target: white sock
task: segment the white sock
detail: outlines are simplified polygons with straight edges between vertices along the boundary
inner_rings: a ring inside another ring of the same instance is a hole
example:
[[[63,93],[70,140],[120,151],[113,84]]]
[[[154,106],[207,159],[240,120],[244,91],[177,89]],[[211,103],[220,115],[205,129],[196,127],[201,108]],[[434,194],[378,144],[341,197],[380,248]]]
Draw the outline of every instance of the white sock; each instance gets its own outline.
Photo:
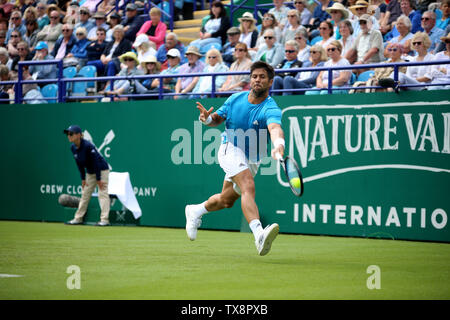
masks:
[[[193,212],[196,218],[200,218],[200,217],[208,212],[205,207],[206,200],[205,202],[193,206]]]
[[[263,229],[261,223],[259,219],[255,219],[251,221],[250,221],[249,225],[252,231],[256,241],[257,240],[258,240],[259,235],[263,232]]]

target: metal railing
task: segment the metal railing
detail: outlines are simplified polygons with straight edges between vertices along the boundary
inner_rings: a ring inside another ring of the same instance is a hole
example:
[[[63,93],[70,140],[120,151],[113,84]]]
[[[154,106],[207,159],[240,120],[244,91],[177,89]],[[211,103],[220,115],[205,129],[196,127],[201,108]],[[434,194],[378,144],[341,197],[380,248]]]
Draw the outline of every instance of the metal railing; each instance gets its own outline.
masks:
[[[249,75],[251,71],[239,71],[215,73],[163,74],[132,76],[83,77],[69,78],[63,78],[63,65],[62,60],[45,60],[41,61],[23,61],[18,63],[18,79],[15,81],[6,81],[0,82],[0,85],[9,85],[13,84],[15,93],[14,103],[19,104],[24,101],[22,85],[29,84],[56,83],[58,87],[58,92],[57,97],[45,97],[44,100],[55,100],[60,103],[76,100],[99,100],[106,96],[97,94],[89,95],[79,95],[73,96],[67,95],[66,88],[66,83],[102,81],[110,81],[113,87],[114,81],[123,80],[132,80],[159,79],[159,89],[157,93],[135,94],[128,94],[118,95],[118,97],[136,98],[155,97],[159,99],[176,95],[194,96],[208,96],[212,98],[219,96],[229,95],[239,91],[227,91],[219,92],[215,86],[216,77],[220,76]],[[294,73],[312,71],[328,71],[328,82],[327,93],[331,94],[335,91],[358,89],[381,89],[381,86],[365,86],[355,87],[349,85],[333,88],[332,83],[332,71],[339,70],[372,69],[389,67],[393,68],[394,75],[393,79],[397,82],[399,78],[399,68],[415,66],[450,64],[450,60],[442,60],[438,61],[416,62],[386,63],[332,67],[316,67],[285,69],[275,69],[276,74],[281,73]],[[211,77],[212,84],[211,88],[211,92],[201,93],[194,93],[192,92],[184,94],[171,92],[171,93],[164,92],[163,83],[163,79],[170,78],[197,77],[203,77],[206,76]],[[23,67],[30,65],[44,65],[47,64],[56,64],[58,67],[58,79],[23,80]],[[412,85],[397,85],[394,91],[398,92],[400,88],[437,86],[450,85],[450,80],[449,83],[432,84],[427,83]],[[295,92],[310,91],[320,91],[325,89],[315,88],[302,88],[300,89],[289,89],[271,90],[271,93]],[[10,99],[1,99],[1,101],[10,101]]]

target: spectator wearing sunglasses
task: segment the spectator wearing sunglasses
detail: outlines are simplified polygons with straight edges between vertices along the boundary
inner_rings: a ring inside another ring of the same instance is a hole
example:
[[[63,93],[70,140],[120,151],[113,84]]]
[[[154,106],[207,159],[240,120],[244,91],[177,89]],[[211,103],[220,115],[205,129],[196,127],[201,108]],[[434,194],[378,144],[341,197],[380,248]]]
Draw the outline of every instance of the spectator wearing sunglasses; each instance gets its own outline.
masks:
[[[33,56],[30,51],[29,48],[28,43],[25,41],[20,41],[17,45],[18,55],[13,59],[11,67],[11,71],[16,72],[14,73],[15,75],[18,71],[18,63],[21,61],[28,61],[32,60]]]
[[[77,65],[79,68],[84,67],[87,61],[87,48],[91,42],[87,39],[87,32],[85,28],[81,27],[80,27],[75,30],[76,41],[73,46],[69,54],[66,55],[67,58],[72,58],[72,60],[77,62]]]
[[[304,0],[294,0],[294,6],[298,13],[300,17],[301,25],[307,25],[309,22],[312,16],[312,13],[306,7],[306,1]]]
[[[75,24],[74,28],[75,30],[79,27],[84,27],[87,31],[88,32],[95,26],[94,22],[90,20],[91,14],[88,8],[82,7],[79,10],[79,21]]]
[[[436,48],[436,47],[440,42],[440,38],[445,36],[445,34],[444,30],[437,27],[436,24],[436,14],[432,11],[427,11],[423,13],[421,20],[421,25],[423,29],[427,34],[428,35],[431,42],[430,46],[428,49],[429,52],[433,52]]]
[[[252,64],[248,50],[247,44],[240,42],[236,44],[234,52],[235,60],[230,67],[230,72],[235,71],[249,71]],[[240,91],[247,90],[249,87],[250,79],[249,75],[228,75],[226,81],[219,90],[220,92],[227,91]]]
[[[206,59],[205,66],[202,73],[219,73],[228,72],[229,68],[224,64],[220,52],[216,49],[210,49],[206,54]],[[199,80],[193,90],[194,95],[190,98],[206,97],[212,92],[212,88],[213,78],[210,76],[203,76],[198,78]],[[215,92],[217,93],[222,86],[225,82],[227,77],[226,75],[215,76]]]
[[[302,67],[302,62],[298,60],[297,56],[299,49],[297,42],[294,40],[288,40],[285,45],[285,58],[280,64],[275,67],[275,69],[289,69],[298,68]],[[286,72],[282,73],[277,73],[274,78],[273,84],[272,85],[272,89],[278,90],[283,88],[283,78],[287,76],[296,77],[298,72]],[[273,95],[281,95],[281,92],[274,92]]]
[[[56,41],[53,49],[51,54],[56,58],[54,59],[63,59],[67,57],[67,56],[71,51],[73,47],[77,41],[76,37],[73,34],[73,26],[68,23],[63,25],[62,30],[62,37],[61,37]]]
[[[26,33],[26,29],[25,25],[22,24],[22,15],[20,11],[14,11],[11,13],[9,26],[6,37],[6,43],[8,43],[10,39],[11,35],[13,31],[18,31],[22,36]]]
[[[181,54],[179,50],[175,48],[171,48],[167,53],[167,58],[168,67],[159,74],[164,75],[175,75],[180,73],[180,68]],[[163,78],[163,85],[162,85],[164,93],[175,93],[175,88],[177,81],[177,77],[172,77],[170,78]],[[151,84],[151,90],[148,91],[148,93],[159,93],[160,89],[160,82],[159,78],[155,78]],[[164,99],[172,99],[172,96],[165,96]],[[159,97],[155,97],[152,99],[156,99]]]
[[[37,15],[37,20],[38,26],[39,31],[46,25],[50,23],[50,20],[47,14],[47,6],[45,2],[46,1],[41,1],[36,4]]]
[[[264,38],[265,42],[259,49],[253,61],[263,61],[274,67],[281,63],[284,58],[284,46],[277,42],[274,30],[270,29],[267,29],[264,34]]]
[[[37,41],[45,41],[48,46],[50,51],[52,51],[54,47],[55,43],[63,32],[62,33],[63,26],[60,22],[60,15],[58,10],[53,10],[50,14],[50,24],[46,25],[37,35]]]
[[[411,40],[413,36],[413,33],[411,33],[411,26],[412,28],[411,20],[406,16],[402,15],[397,19],[396,24],[396,28],[400,34],[387,42],[386,48],[384,51],[384,55],[387,59],[389,55],[387,51],[388,47],[387,45],[392,43],[396,43],[400,44],[402,48],[402,52],[406,54],[409,53],[411,46]]]
[[[333,88],[338,88],[343,86],[347,86],[351,77],[351,71],[347,70],[333,70],[331,78],[332,80],[331,84],[328,83],[329,74],[329,70],[322,70],[319,74],[316,81],[316,88],[321,89],[322,90],[308,91],[304,94],[309,95],[328,94],[327,90],[329,85]],[[333,67],[350,66],[350,62],[341,55],[342,49],[342,44],[337,40],[333,40],[328,46],[326,50],[329,60],[325,62],[324,67]],[[335,94],[343,94],[347,93],[347,90],[333,90],[332,93]]]
[[[29,68],[30,75],[35,79],[53,79],[57,78],[57,68],[56,64],[46,64],[44,65],[30,65]],[[33,60],[39,61],[46,60],[54,60],[53,56],[49,54],[49,47],[45,42],[41,41],[36,46],[35,50],[35,54]],[[40,86],[43,87],[48,83],[41,83]]]

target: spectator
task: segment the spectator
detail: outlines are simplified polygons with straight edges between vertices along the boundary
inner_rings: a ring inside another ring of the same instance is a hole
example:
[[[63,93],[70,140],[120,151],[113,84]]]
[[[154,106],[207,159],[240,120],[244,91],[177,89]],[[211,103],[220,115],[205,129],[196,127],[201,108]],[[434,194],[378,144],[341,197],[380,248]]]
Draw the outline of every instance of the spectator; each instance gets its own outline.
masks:
[[[16,0],[15,3],[15,10],[18,10],[23,15],[25,11],[30,5],[30,4],[26,3],[29,1],[25,0]]]
[[[87,60],[90,61],[100,60],[102,54],[105,50],[106,46],[109,43],[105,41],[106,37],[106,33],[105,29],[101,28],[98,28],[97,31],[96,36],[97,34],[97,40],[93,42],[90,42],[88,46],[86,47],[87,55]],[[78,27],[81,28],[83,27]]]
[[[23,40],[22,37],[21,33],[17,30],[15,30],[11,32],[10,39],[7,46],[9,56],[12,58],[13,58],[16,56],[18,56],[17,46],[19,42]]]
[[[78,2],[77,1],[73,1],[69,3],[67,3],[67,11],[65,16],[63,20],[63,23],[69,23],[73,25],[74,25],[78,22],[79,16],[79,10],[80,6]]]
[[[436,21],[436,26],[441,29],[445,30],[448,25],[449,25],[450,21],[450,0],[443,0],[440,6],[440,9],[442,13],[442,17]]]
[[[361,30],[360,34],[357,36],[353,45],[352,49],[347,52],[346,56],[346,60],[353,61],[353,59],[356,55],[356,60],[353,64],[358,65],[372,63],[377,63],[384,60],[383,49],[383,41],[382,36],[380,31],[372,28],[371,24],[371,20],[369,15],[365,14],[359,18],[359,22]],[[361,72],[364,69],[357,69]]]
[[[55,79],[57,76],[57,68],[56,64],[47,64],[43,65],[29,65],[29,71],[33,78],[34,79]],[[36,46],[35,50],[36,52],[32,60],[38,61],[47,60],[54,60],[54,57],[48,53],[49,51],[49,47],[45,42],[41,41]],[[40,84],[41,87],[45,85],[45,83]]]
[[[146,75],[152,75],[159,74],[161,71],[161,66],[160,64],[154,56],[148,56],[141,61],[141,68]],[[150,79],[145,79],[140,81],[136,81],[136,92],[141,94],[146,92],[151,89],[151,85],[154,79],[152,78],[148,78]]]
[[[0,64],[0,81],[9,81],[10,79],[10,71],[7,66],[3,65],[5,64]],[[9,95],[8,91],[11,87],[11,85],[6,85],[0,84],[0,99],[9,99]],[[0,101],[0,104],[8,104],[11,102],[9,101]]]
[[[400,2],[400,6],[402,13],[410,19],[412,25],[411,27],[411,31],[414,35],[417,31],[422,31],[421,28],[421,17],[422,15],[420,11],[416,10],[415,9],[415,0],[401,0]],[[398,35],[394,31],[394,36]]]
[[[407,54],[411,51],[411,40],[413,36],[411,32],[411,26],[412,28],[411,20],[407,16],[403,15],[397,19],[396,24],[396,28],[400,34],[392,39],[386,43],[388,44],[393,43],[399,43],[402,49],[402,53]],[[387,45],[383,55],[388,58],[388,54],[387,50],[388,46]]]
[[[127,52],[119,57],[120,61],[126,66],[116,75],[120,77],[124,76],[128,76],[143,75],[145,72],[137,68],[139,64],[139,60],[134,52]],[[132,79],[132,80],[123,79],[121,80],[114,81],[114,88],[106,92],[106,95],[114,95],[131,94],[136,92],[135,87],[136,80]],[[115,98],[116,101],[120,99]],[[124,99],[127,100],[127,98]]]
[[[341,42],[342,48],[342,54],[344,57],[348,54],[347,53],[353,46],[354,40],[355,42],[355,38],[353,35],[353,28],[352,23],[348,20],[344,20],[339,23],[339,32],[341,36],[341,39],[339,39],[340,44]]]
[[[11,13],[10,20],[10,25],[7,32],[6,39],[6,43],[8,43],[10,39],[11,33],[14,31],[18,31],[21,35],[22,37],[26,32],[26,28],[22,23],[22,14],[18,11],[14,11]]]
[[[179,71],[180,74],[199,73],[203,72],[205,65],[200,59],[202,56],[198,48],[194,46],[189,46],[186,52],[186,55],[188,62],[180,66]],[[175,93],[185,94],[189,93],[193,90],[199,79],[199,77],[180,77],[177,81],[175,88]],[[179,95],[174,97],[174,99],[187,99],[189,95]]]
[[[72,48],[76,42],[77,40],[75,36],[73,34],[73,26],[70,24],[64,24],[62,28],[62,34],[63,36],[58,39],[55,43],[54,47],[51,53],[52,56],[56,59],[64,59],[71,52]]]
[[[359,35],[360,31],[359,18],[364,15],[368,15],[370,17],[370,21],[372,25],[373,29],[379,30],[379,26],[378,22],[374,17],[369,14],[368,13],[368,6],[369,6],[368,2],[367,2],[363,0],[358,0],[355,4],[354,6],[350,6],[349,8],[350,10],[353,14],[353,22],[352,20],[353,28],[354,32],[353,33],[355,37]]]
[[[296,32],[295,37],[296,38],[294,38],[297,43],[299,50],[297,57],[299,61],[303,63],[309,60],[310,54],[310,46],[307,44],[307,40],[308,36],[306,29],[301,29]]]
[[[203,25],[199,34],[199,39],[193,41],[189,44],[199,48],[201,54],[209,44],[215,43],[221,46],[225,44],[226,40],[226,32],[230,27],[230,23],[229,19],[226,14],[226,11],[223,5],[220,1],[214,1],[211,6],[210,13],[204,25]]]
[[[299,50],[298,45],[295,40],[288,40],[285,45],[285,58],[280,64],[275,67],[275,69],[288,69],[299,68],[302,66],[302,62],[297,59],[298,52]],[[297,74],[297,72],[287,72],[283,73],[277,73],[274,78],[273,82],[272,89],[278,90],[283,88],[283,78],[287,76],[295,77]],[[276,95],[282,95],[278,92],[272,94]]]
[[[75,30],[75,35],[77,40],[74,44],[69,54],[66,55],[67,58],[70,58],[77,63],[78,68],[81,68],[86,65],[88,57],[87,48],[91,42],[87,38],[87,32],[84,27],[80,27]]]
[[[256,24],[257,20],[253,18],[253,15],[249,12],[245,12],[238,20],[240,23],[239,27],[240,31],[240,35],[239,42],[245,43],[246,44],[248,48],[254,48],[256,45],[257,40],[258,36],[258,32],[256,28]]]
[[[267,29],[264,34],[265,43],[259,49],[253,61],[257,61],[260,60],[265,62],[269,64],[273,67],[277,66],[284,58],[284,47],[280,43],[276,42],[275,32],[271,29]]]
[[[368,10],[369,14],[373,15],[380,25],[381,27],[381,23],[383,20],[386,12],[387,6],[384,0],[370,0],[369,2],[370,4]]]
[[[185,48],[183,44],[179,41],[177,36],[174,32],[170,32],[166,34],[166,40],[164,44],[160,46],[160,47],[157,51],[157,56],[156,54],[157,59],[162,65],[162,70],[166,69],[168,65],[167,56],[167,54],[169,50],[174,48],[178,50],[183,58],[182,57],[181,62],[182,64],[186,62],[188,60],[184,57],[185,53]]]
[[[333,34],[336,36],[334,37],[336,40],[340,40],[341,36],[339,32],[339,28],[338,27],[340,22],[344,20],[348,19],[349,14],[347,10],[341,3],[337,2],[335,2],[332,6],[326,9],[326,10],[331,16],[331,22],[333,26]]]
[[[39,28],[38,27],[39,31],[43,29],[43,27],[49,24],[50,22],[50,20],[47,14],[47,6],[44,1],[40,1],[36,6],[37,12],[37,20]]]
[[[316,83],[316,80],[320,72],[321,71],[303,71],[298,73],[295,77],[289,75],[283,78],[283,83],[282,85],[285,90],[282,95],[304,95],[306,91],[291,91],[294,89],[306,89],[314,87]],[[306,61],[303,65],[304,68],[318,68],[323,66],[325,61],[328,59],[325,50],[321,45],[315,44],[310,49],[310,54],[309,61]]]
[[[17,46],[18,54],[18,56],[14,57],[14,58],[12,62],[10,70],[16,75],[17,75],[18,69],[18,63],[21,61],[29,61],[33,59],[33,55],[31,53],[29,49],[28,43],[25,41],[20,41]]]
[[[281,30],[286,26],[287,22],[287,15],[290,8],[286,7],[283,0],[273,0],[273,5],[275,6],[268,11],[268,12],[274,15],[275,18],[278,23]]]
[[[96,12],[97,10],[97,6],[101,0],[85,0],[81,6],[84,8],[86,8],[91,12]]]
[[[222,56],[224,63],[228,66],[230,66],[234,61],[234,52],[236,44],[239,43],[239,40],[241,32],[239,28],[237,27],[232,27],[227,31],[228,41],[223,47],[221,51]]]
[[[107,22],[109,26],[109,28],[103,30],[107,30],[106,33],[106,41],[110,42],[113,41],[113,40],[112,34],[113,36],[113,30],[115,26],[120,24],[121,20],[121,16],[116,12],[114,12],[109,15],[109,21]]]
[[[333,1],[329,0],[319,0],[320,4],[317,5],[314,10],[308,26],[310,31],[318,28],[321,22],[326,21],[326,20],[331,18],[331,17],[325,10],[329,7],[331,7],[334,3]],[[313,33],[311,32],[311,38],[314,38],[319,33]]]
[[[179,73],[180,64],[181,58],[181,54],[179,50],[175,48],[173,48],[168,51],[167,56],[168,68],[164,70],[159,74],[164,75],[175,75]],[[169,78],[163,78],[163,82],[162,89],[164,93],[173,93],[175,90],[175,86],[177,82],[177,78],[173,77]],[[152,88],[148,93],[160,93],[160,81],[158,77],[152,81],[151,88]],[[170,96],[166,96],[165,99],[170,99]]]
[[[444,41],[441,41],[436,47],[436,48],[434,52],[435,53],[436,53],[446,50],[446,45]],[[449,25],[446,27],[445,34],[449,34],[450,32],[450,25]]]
[[[88,61],[86,65],[95,65],[98,74],[102,75],[106,73],[107,76],[115,76],[120,69],[120,65],[119,56],[127,52],[131,51],[132,47],[132,43],[128,40],[124,38],[124,27],[121,25],[117,25],[114,29],[113,34],[114,38],[114,42],[110,42],[106,44],[105,48],[99,60]]]
[[[328,21],[324,21],[320,23],[319,29],[320,35],[322,39],[316,43],[320,44],[325,49],[331,41],[336,40],[333,36],[334,32],[333,31],[333,25]]]
[[[147,56],[149,55],[156,56],[155,44],[149,40],[147,35],[146,34],[142,34],[138,36],[133,44],[134,49],[137,51],[138,55],[138,60],[141,61]]]
[[[149,16],[150,14],[150,21],[146,21],[142,26],[138,32],[136,36],[143,34],[147,35],[149,40],[156,44],[156,50],[164,43],[165,35],[166,37],[167,28],[166,24],[161,21],[161,12],[158,8],[154,7],[150,11]]]
[[[432,65],[424,65],[422,66],[411,66],[407,67],[406,73],[402,72],[399,72],[398,77],[398,85],[414,85],[430,83],[433,79]],[[417,62],[421,61],[425,62],[434,60],[434,55],[428,52],[428,50],[431,45],[431,41],[428,35],[424,32],[417,32],[412,39],[412,47],[416,54],[416,55],[409,60],[412,62]],[[393,72],[389,77],[388,80],[384,79],[379,80],[380,85],[384,87],[395,87]],[[407,87],[401,89],[403,90],[409,90],[418,91],[425,90],[426,86],[417,86],[413,87]]]
[[[306,7],[306,1],[304,0],[294,0],[294,5],[300,17],[300,24],[304,26],[309,24],[309,22],[312,16],[312,14]]]
[[[22,24],[25,25],[26,25],[26,22],[32,20],[36,20],[37,18],[37,10],[35,7],[31,6],[28,6],[23,15],[23,19]]]
[[[229,71],[229,68],[223,63],[221,55],[219,50],[213,48],[208,51],[206,55],[206,63],[204,68],[203,73],[221,73]],[[203,98],[207,97],[208,94],[212,92],[212,85],[213,81],[212,77],[208,76],[201,76],[193,90],[193,97],[197,97],[199,96]],[[223,75],[219,75],[221,76],[216,76],[214,81],[216,94],[221,86],[225,83],[227,76]]]
[[[5,44],[6,39],[6,35],[7,31],[4,30],[0,30],[0,47],[6,47],[6,42]]]
[[[8,69],[11,70],[13,60],[10,57],[6,48],[0,47],[0,65],[2,64],[6,66],[7,66]]]
[[[350,66],[348,60],[341,56],[342,46],[338,40],[334,40],[328,45],[327,50],[327,54],[330,59],[326,63],[325,61],[324,67]],[[332,70],[332,83],[330,84],[333,88],[337,88],[348,85],[351,77],[351,72],[347,70]],[[317,78],[316,84],[316,88],[321,89],[320,91],[310,91],[306,92],[306,95],[328,94],[328,75],[329,71],[322,70],[319,74]],[[343,94],[347,93],[347,90],[333,90],[333,94]]]
[[[124,27],[125,35],[125,39],[129,40],[130,42],[134,42],[137,34],[142,25],[145,23],[145,19],[137,14],[137,5],[133,3],[128,3],[126,6],[126,15],[125,19],[121,23]]]
[[[388,33],[392,28],[394,23],[402,13],[399,0],[390,0],[387,6],[385,15],[383,19],[381,20],[380,25],[380,32],[384,35]]]
[[[0,8],[3,9],[4,12],[6,17],[10,16],[10,15],[14,8],[14,4],[13,4],[7,0],[0,0]]]
[[[300,24],[300,17],[297,11],[298,10],[293,9],[288,11],[287,20],[288,18],[288,23],[284,29],[283,32],[281,42],[283,44],[290,40],[294,40],[296,32],[299,30],[303,29],[307,30]]]
[[[26,32],[23,38],[28,44],[31,52],[32,51],[33,51],[35,46],[37,43],[37,35],[39,31],[39,27],[37,21],[38,20],[28,20],[26,23]]]
[[[236,59],[231,65],[229,72],[238,71],[249,71],[252,63],[248,50],[246,43],[239,42],[235,48],[234,54]],[[219,90],[220,92],[229,91],[240,91],[245,90],[249,87],[250,79],[249,75],[243,74],[245,75],[228,75],[225,81]]]
[[[431,11],[427,11],[423,13],[421,21],[421,25],[422,27],[429,37],[431,44],[428,49],[431,53],[433,51],[440,42],[440,38],[444,36],[445,36],[444,31],[436,26],[436,14]]]
[[[83,27],[89,32],[95,25],[90,19],[91,14],[88,8],[82,7],[79,10],[79,22],[75,24],[74,28],[76,29],[79,27]]]
[[[432,84],[443,84],[440,86],[432,86],[428,87],[428,90],[439,90],[450,89],[450,64],[442,64],[440,65],[436,65],[432,66],[432,71],[433,77]],[[440,52],[435,55],[435,60],[439,61],[442,60],[450,60],[450,32],[445,37],[441,37],[441,39],[445,44],[446,50]]]
[[[106,30],[108,31],[109,27],[109,26],[106,22],[106,17],[105,13],[97,11],[94,15],[93,17],[95,21],[95,26],[88,31],[87,35],[87,39],[90,41],[95,41],[96,39],[96,32],[99,27],[101,27]]]
[[[261,30],[260,30],[255,48],[250,48],[249,51],[252,57],[252,53],[256,53],[261,46],[265,44],[264,36],[264,32],[268,29],[270,29],[274,30],[277,42],[280,42],[282,37],[280,28],[278,27],[278,23],[275,17],[272,13],[265,13],[262,19],[262,21]]]
[[[49,50],[52,51],[56,41],[62,33],[62,30],[63,26],[60,22],[60,15],[58,11],[57,10],[53,10],[50,14],[50,24],[45,26],[37,35],[37,41],[43,41],[47,43],[48,47]]]
[[[401,58],[402,54],[403,46],[399,43],[389,43],[386,48],[388,60],[383,63],[399,63],[405,61]],[[385,78],[390,76],[394,70],[394,67],[384,67],[380,68],[375,68],[373,76],[366,82],[362,85],[369,86],[379,86],[378,80]],[[366,92],[383,91],[385,89],[366,89]],[[407,68],[404,66],[403,67],[399,67],[399,71],[405,73]]]

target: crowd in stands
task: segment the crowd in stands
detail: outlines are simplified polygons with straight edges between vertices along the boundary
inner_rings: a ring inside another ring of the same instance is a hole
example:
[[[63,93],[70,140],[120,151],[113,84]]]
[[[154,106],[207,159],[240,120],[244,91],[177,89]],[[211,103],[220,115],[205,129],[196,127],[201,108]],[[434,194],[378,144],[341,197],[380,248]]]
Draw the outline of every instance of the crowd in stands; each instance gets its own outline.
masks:
[[[91,0],[0,0],[0,81],[16,80],[19,61],[63,59],[64,68],[94,66],[97,76],[169,75],[161,85],[159,79],[103,81],[98,84],[96,94],[112,97],[117,100],[126,100],[125,94],[152,94],[156,100],[162,87],[166,99],[181,99],[207,97],[214,87],[218,96],[227,96],[233,92],[249,89],[249,75],[225,75],[230,71],[249,71],[253,61],[263,60],[277,69],[311,68],[307,71],[289,72],[277,72],[272,88],[274,95],[311,94],[328,94],[327,87],[332,86],[334,94],[354,92],[358,90],[339,90],[340,87],[381,86],[378,90],[389,91],[399,85],[412,84],[401,90],[423,90],[450,89],[450,64],[402,67],[396,83],[392,67],[381,67],[384,63],[450,60],[450,0],[318,0],[312,3],[305,0],[273,0],[273,6],[260,8],[258,12],[244,12],[232,22],[222,1],[213,1],[208,14],[202,21],[197,39],[185,45],[162,18],[168,1],[155,1],[150,10],[144,10],[146,3],[141,1]],[[53,79],[57,77],[57,65],[49,64],[24,67],[23,79]],[[175,1],[175,20],[192,19],[194,0]],[[0,103],[6,103],[14,93],[13,85],[0,85]],[[23,86],[23,96],[39,97],[39,90],[45,83]],[[327,71],[313,69],[314,67],[350,66],[348,70],[334,70],[330,78]],[[352,69],[352,65],[380,64],[380,68]],[[370,78],[355,82],[356,77],[371,70]],[[188,73],[206,73],[195,77],[176,77]],[[225,73],[215,77],[206,74]]]

